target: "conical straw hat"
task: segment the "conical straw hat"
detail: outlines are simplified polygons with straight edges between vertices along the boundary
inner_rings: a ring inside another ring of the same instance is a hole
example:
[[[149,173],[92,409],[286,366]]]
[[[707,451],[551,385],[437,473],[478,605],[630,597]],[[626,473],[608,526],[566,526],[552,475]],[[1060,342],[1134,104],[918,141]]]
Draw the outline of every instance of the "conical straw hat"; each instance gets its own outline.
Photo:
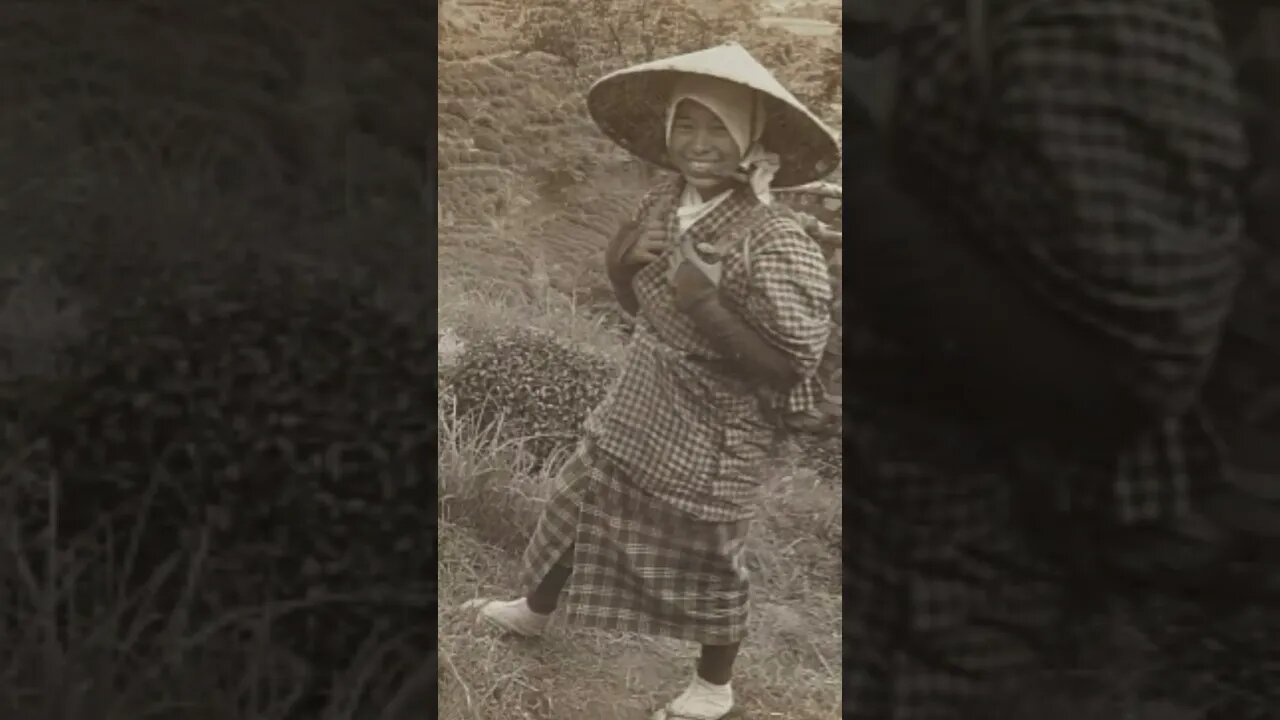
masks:
[[[594,83],[588,93],[588,109],[594,121],[609,138],[639,158],[671,170],[675,169],[667,158],[664,130],[666,105],[676,78],[682,74],[706,75],[737,83],[758,91],[765,96],[766,124],[761,140],[765,149],[780,156],[780,168],[773,180],[774,187],[793,187],[822,178],[834,171],[840,160],[840,145],[832,131],[787,90],[739,44],[731,42],[713,48],[650,62],[613,72]]]

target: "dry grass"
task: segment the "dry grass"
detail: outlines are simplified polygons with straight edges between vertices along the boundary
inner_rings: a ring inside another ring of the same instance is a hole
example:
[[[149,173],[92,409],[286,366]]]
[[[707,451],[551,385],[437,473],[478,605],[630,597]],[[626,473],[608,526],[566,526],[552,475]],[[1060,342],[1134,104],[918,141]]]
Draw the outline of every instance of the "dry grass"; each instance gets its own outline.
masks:
[[[501,638],[477,625],[474,615],[458,608],[475,597],[512,596],[521,591],[510,584],[518,569],[519,555],[555,482],[554,470],[533,475],[521,464],[518,440],[503,440],[499,427],[475,428],[442,409],[440,419],[440,515],[439,586],[440,717],[444,720],[523,718],[578,720],[641,717],[683,689],[696,655],[696,647],[654,639],[578,631],[554,623],[548,637],[536,643]],[[817,478],[788,473],[781,465],[769,485],[765,512],[751,542],[749,563],[754,571],[752,628],[739,663],[736,689],[750,717],[804,720],[836,717],[840,701],[839,489]]]
[[[518,439],[503,430],[501,419],[486,428],[458,418],[444,402],[439,413],[439,598],[440,716],[443,720],[640,718],[682,689],[697,650],[681,643],[576,630],[553,622],[549,636],[537,642],[504,638],[475,623],[475,615],[459,608],[476,597],[513,597],[523,590],[510,584],[541,507],[556,485],[555,469],[533,472]],[[841,692],[841,490],[831,477],[820,477],[794,456],[780,458],[769,471],[758,521],[749,543],[749,566],[754,574],[751,631],[738,667],[735,687],[750,718],[834,718],[839,711]],[[1102,627],[1081,632],[1095,634],[1095,655],[1109,657],[1103,669],[1043,676],[1010,696],[1000,718],[1042,717],[1051,720],[1114,720],[1125,707],[1137,713],[1134,718],[1179,718],[1172,714],[1151,715],[1138,700],[1140,686],[1158,675],[1160,667],[1118,621],[1121,630],[1114,645]],[[620,352],[618,336],[587,317],[565,312],[563,305],[528,303],[521,294],[503,291],[501,283],[486,290],[442,277],[442,286],[454,289],[441,298],[441,327],[538,326],[575,339],[581,345],[612,356]],[[1163,714],[1178,708],[1158,706]]]
[[[395,690],[393,684],[417,662],[412,646],[422,646],[421,628],[389,628],[368,638],[363,649],[334,678],[290,651],[277,623],[292,613],[332,604],[355,605],[382,602],[372,598],[315,595],[248,606],[211,607],[205,601],[219,590],[211,565],[208,527],[190,527],[185,545],[174,548],[149,577],[137,578],[133,563],[141,538],[155,520],[143,510],[113,527],[130,529],[124,537],[105,527],[74,537],[60,536],[56,510],[62,489],[56,476],[36,477],[23,467],[22,454],[0,457],[0,716],[6,720],[133,720],[139,718],[181,718],[187,720],[282,720],[299,717],[339,720],[376,716],[377,704]],[[33,485],[48,489],[51,522],[37,534],[22,534],[27,524],[16,516],[16,496]],[[45,370],[57,359],[58,342],[47,345],[20,344],[24,362],[0,363],[0,378],[14,371]],[[29,316],[6,304],[0,314],[13,339],[31,338],[23,329]],[[32,291],[30,308],[37,319],[55,300]],[[318,689],[327,697],[322,707],[303,707],[304,696]],[[428,600],[420,596],[402,598],[407,607],[423,608]]]
[[[58,537],[55,512],[49,526],[37,537],[23,537],[7,501],[13,489],[23,480],[18,457],[0,471],[0,598],[0,717],[13,720],[133,720],[137,718],[182,718],[194,720],[272,720],[295,717],[316,671],[278,642],[272,625],[290,613],[327,604],[362,602],[360,597],[322,596],[243,607],[220,608],[212,615],[200,609],[200,600],[207,591],[208,528],[193,528],[186,546],[176,548],[144,582],[131,582],[133,552],[119,554],[112,549],[135,548],[147,518],[143,509],[134,520],[135,535],[117,538],[105,529],[74,538]],[[305,711],[309,717],[342,720],[364,716],[377,709],[368,705],[370,695],[385,697],[392,689],[386,682],[407,672],[414,658],[402,654],[407,634],[397,631],[370,637],[365,646],[336,677],[320,679],[330,686],[327,705]],[[54,508],[59,490],[56,478],[43,478],[51,485],[50,506]]]
[[[474,615],[458,609],[475,597],[513,596],[521,590],[512,586],[521,553],[556,482],[554,466],[536,473],[521,450],[521,440],[503,431],[501,419],[484,428],[456,415],[445,400],[439,410],[439,717],[443,720],[530,718],[565,720],[640,718],[679,692],[690,674],[697,647],[679,643],[574,630],[554,622],[548,636],[537,643],[501,638],[477,625]],[[749,565],[754,572],[752,628],[740,660],[735,688],[751,717],[819,720],[838,716],[841,690],[840,488],[785,460],[772,471],[760,520],[751,539]],[[509,283],[484,279],[484,267],[453,267],[440,281],[439,325],[465,337],[468,328],[539,327],[571,340],[577,346],[616,359],[622,354],[622,337],[605,323],[555,292],[536,297]]]
[[[646,712],[677,693],[687,679],[696,649],[677,643],[580,631],[554,623],[548,637],[536,642],[503,638],[476,624],[474,616],[458,609],[475,597],[514,596],[521,591],[510,584],[542,504],[555,487],[554,471],[532,472],[518,440],[497,425],[481,428],[460,419],[443,403],[439,417],[439,631],[440,717],[446,720],[529,718],[564,720],[647,717]],[[751,718],[834,718],[839,711],[841,692],[840,487],[803,466],[797,456],[788,456],[773,466],[761,505],[762,512],[749,545],[754,576],[752,632],[743,650],[735,686]],[[1083,651],[1073,668],[1042,672],[1009,691],[989,719],[1104,720],[1204,720],[1203,708],[1163,700],[1171,691],[1165,680],[1177,659],[1146,634],[1153,622],[1141,610],[1116,605],[1111,614],[1073,629]],[[487,277],[483,264],[451,267],[440,279],[439,325],[465,337],[468,328],[539,327],[571,340],[575,345],[616,359],[622,355],[621,336],[605,322],[557,293],[531,294],[523,281]],[[520,241],[511,231],[489,237],[492,243]],[[1261,697],[1244,699],[1243,707],[1259,707]]]
[[[598,309],[573,300],[580,285],[599,286],[604,279],[591,265],[606,235],[596,227],[611,217],[605,200],[641,190],[626,164],[583,117],[579,83],[545,57],[526,56],[516,63],[502,54],[511,42],[501,23],[478,23],[463,11],[451,25],[450,54],[441,58],[441,155],[448,167],[441,175],[443,209],[439,321],[465,339],[468,328],[514,326],[545,328],[578,345],[617,359],[622,352],[617,331]],[[475,596],[512,596],[520,552],[555,481],[554,474],[531,472],[518,439],[507,438],[500,427],[479,428],[462,422],[444,406],[440,416],[439,644],[440,716],[443,720],[639,718],[683,687],[696,650],[674,643],[577,631],[554,623],[548,637],[536,643],[498,638],[456,608]],[[1273,621],[1237,614],[1199,619],[1174,642],[1160,632],[1174,603],[1158,598],[1149,603],[1115,604],[1110,613],[1073,629],[1082,647],[1073,669],[1041,673],[986,710],[981,720],[1204,720],[1278,717],[1265,695],[1223,682],[1275,673],[1275,653],[1251,661]],[[835,718],[840,706],[840,489],[785,460],[774,468],[750,549],[755,578],[752,627],[735,684],[751,718]],[[557,200],[542,199],[531,169],[582,169],[586,157],[598,163]],[[1157,698],[1191,695],[1192,686],[1202,698],[1178,703]]]
[[[583,307],[571,298],[550,288],[531,288],[525,283],[485,278],[480,274],[469,276],[440,276],[439,283],[438,327],[449,328],[465,338],[472,329],[516,326],[549,331],[575,346],[618,361],[623,351],[622,337],[613,322],[592,308]]]
[[[105,6],[57,3],[28,5],[0,18],[0,55],[10,68],[25,68],[21,82],[8,83],[0,118],[0,213],[6,232],[0,243],[0,265],[15,258],[40,258],[73,288],[61,288],[42,272],[0,270],[0,384],[55,369],[62,346],[90,329],[102,299],[134,294],[139,277],[97,270],[121,266],[134,255],[177,260],[235,245],[287,256],[383,255],[403,267],[411,264],[389,244],[393,232],[423,237],[426,201],[412,149],[394,147],[397,121],[410,127],[409,146],[421,135],[417,81],[387,89],[397,76],[419,78],[431,67],[425,47],[375,67],[356,59],[394,54],[398,40],[376,27],[377,15],[354,18],[361,5],[339,21],[348,50],[343,63],[325,50],[326,68],[300,68],[297,78],[328,78],[327,98],[367,104],[366,132],[358,132],[334,111],[305,107],[306,93],[263,94],[261,80],[277,68],[270,49],[305,44],[308,31],[282,8],[252,24],[271,38],[224,23],[235,15],[273,11],[259,2],[186,7],[202,18],[183,27],[173,13],[155,13],[148,3],[124,2]],[[279,621],[322,604],[373,605],[367,598],[316,595],[245,606],[208,607],[219,589],[205,527],[189,527],[188,543],[170,549],[154,572],[135,579],[131,548],[148,524],[144,515],[119,524],[124,536],[98,531],[61,538],[56,525],[23,534],[11,501],[19,484],[58,488],[57,477],[33,477],[22,468],[10,434],[8,396],[0,404],[0,639],[0,718],[7,720],[134,720],[144,718],[195,720],[343,720],[378,716],[378,701],[415,661],[404,627],[375,633],[334,675],[289,651]],[[326,690],[323,705],[302,707],[303,691]],[[210,59],[193,76],[176,56]],[[415,32],[411,13],[399,13],[399,34]],[[294,181],[282,179],[290,150],[295,151]],[[95,282],[90,288],[76,282],[81,269]],[[421,609],[427,600],[419,596],[403,601]],[[81,34],[73,28],[93,26],[105,31]]]

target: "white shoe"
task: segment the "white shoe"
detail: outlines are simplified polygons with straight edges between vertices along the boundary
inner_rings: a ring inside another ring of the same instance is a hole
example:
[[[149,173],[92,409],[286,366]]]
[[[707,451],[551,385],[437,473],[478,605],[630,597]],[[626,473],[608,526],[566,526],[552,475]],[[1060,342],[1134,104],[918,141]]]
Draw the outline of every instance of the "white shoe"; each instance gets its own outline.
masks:
[[[525,598],[509,601],[492,600],[480,598],[469,601],[463,605],[463,609],[470,610],[479,609],[479,619],[508,632],[527,637],[541,637],[552,616],[536,613],[530,609]]]
[[[737,715],[731,685],[714,685],[703,680],[695,675],[688,688],[678,697],[652,716],[652,720],[724,720]]]

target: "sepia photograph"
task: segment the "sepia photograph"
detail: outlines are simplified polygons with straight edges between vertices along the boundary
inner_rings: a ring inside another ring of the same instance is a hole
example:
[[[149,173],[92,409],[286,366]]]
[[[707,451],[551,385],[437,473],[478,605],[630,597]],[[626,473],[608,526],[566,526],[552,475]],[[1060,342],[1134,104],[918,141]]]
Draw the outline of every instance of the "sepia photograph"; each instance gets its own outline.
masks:
[[[547,0],[525,3],[446,0],[439,5],[438,151],[439,165],[439,416],[438,717],[444,720],[715,720],[738,717],[825,720],[841,716],[841,481],[842,67],[840,3],[745,0]]]
[[[0,1],[0,720],[359,720],[388,718],[434,670],[434,366],[435,258],[429,139],[434,32],[427,4],[389,0],[115,0],[108,2]],[[433,692],[400,718],[427,719]]]
[[[844,288],[844,514],[843,717],[858,720],[1269,720],[1280,716],[1280,356],[1280,10],[1273,2],[1192,0],[846,0],[843,10],[844,77],[843,235],[851,244]]]

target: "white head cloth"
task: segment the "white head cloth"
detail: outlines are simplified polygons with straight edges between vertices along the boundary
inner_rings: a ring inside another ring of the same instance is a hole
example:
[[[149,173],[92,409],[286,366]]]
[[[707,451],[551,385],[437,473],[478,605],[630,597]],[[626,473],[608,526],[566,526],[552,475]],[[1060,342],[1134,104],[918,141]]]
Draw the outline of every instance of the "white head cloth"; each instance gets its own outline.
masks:
[[[677,107],[682,100],[693,100],[713,112],[723,123],[743,155],[739,167],[756,196],[766,205],[772,202],[770,185],[779,167],[778,154],[767,152],[758,142],[764,131],[765,117],[763,95],[750,88],[711,76],[690,74],[682,76],[674,87],[666,113],[666,137],[669,143]]]

